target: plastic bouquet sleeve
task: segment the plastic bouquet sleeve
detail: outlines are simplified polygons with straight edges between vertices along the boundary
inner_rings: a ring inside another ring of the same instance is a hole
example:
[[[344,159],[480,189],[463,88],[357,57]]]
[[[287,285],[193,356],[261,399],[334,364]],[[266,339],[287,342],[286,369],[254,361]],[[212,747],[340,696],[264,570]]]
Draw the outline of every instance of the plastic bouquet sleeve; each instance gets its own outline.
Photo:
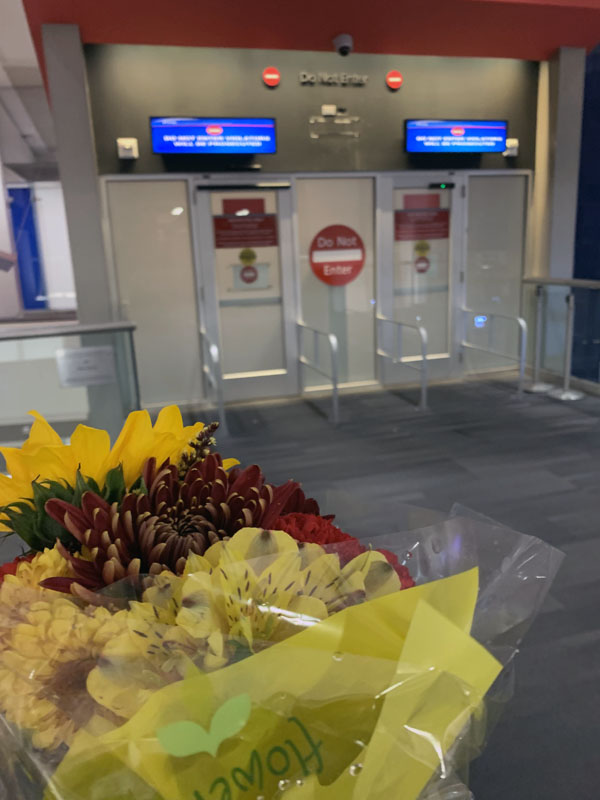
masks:
[[[47,797],[65,800],[101,797],[107,772],[118,788],[123,773],[133,772],[160,797],[175,799],[273,797],[284,788],[289,798],[417,798],[500,672],[502,666],[469,635],[477,594],[477,569],[465,573],[354,606],[286,640],[220,671],[195,675],[157,691],[126,725],[99,738],[82,732],[54,775]],[[242,707],[243,715],[238,721],[235,707],[226,714],[233,697]],[[220,743],[219,721],[225,734],[245,725]]]
[[[548,592],[563,557],[556,549],[456,505],[449,515],[398,505],[393,534],[380,527],[344,532],[353,527],[352,500],[341,502],[348,519],[335,521],[294,481],[270,485],[257,464],[244,467],[214,451],[216,424],[184,426],[179,410],[170,406],[152,423],[146,411],[131,414],[112,448],[108,434],[80,425],[67,445],[38,414],[24,447],[2,449],[12,474],[0,477],[0,528],[24,541],[23,555],[0,567],[0,796],[16,800],[420,800],[468,800],[468,763],[482,751],[487,735],[510,696],[518,648]]]

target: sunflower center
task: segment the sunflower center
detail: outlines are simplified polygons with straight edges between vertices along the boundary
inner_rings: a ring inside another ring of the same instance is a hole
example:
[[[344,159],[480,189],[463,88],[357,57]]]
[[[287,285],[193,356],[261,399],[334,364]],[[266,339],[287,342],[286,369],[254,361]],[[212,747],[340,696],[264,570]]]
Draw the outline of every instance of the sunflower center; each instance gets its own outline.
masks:
[[[94,713],[96,704],[87,691],[87,679],[90,672],[96,665],[96,659],[90,657],[78,660],[65,662],[56,668],[52,677],[46,686],[44,696],[69,718],[73,721],[78,728],[85,725]]]

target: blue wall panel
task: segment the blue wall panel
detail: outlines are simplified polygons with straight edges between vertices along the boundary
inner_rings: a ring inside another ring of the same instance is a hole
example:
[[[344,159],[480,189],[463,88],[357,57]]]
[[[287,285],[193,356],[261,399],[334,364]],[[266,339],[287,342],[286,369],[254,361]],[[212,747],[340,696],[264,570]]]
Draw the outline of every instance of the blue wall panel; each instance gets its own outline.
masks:
[[[32,193],[29,187],[8,189],[11,218],[15,247],[18,258],[18,265],[23,301],[24,310],[43,309],[47,307],[45,280],[41,260],[36,225]]]

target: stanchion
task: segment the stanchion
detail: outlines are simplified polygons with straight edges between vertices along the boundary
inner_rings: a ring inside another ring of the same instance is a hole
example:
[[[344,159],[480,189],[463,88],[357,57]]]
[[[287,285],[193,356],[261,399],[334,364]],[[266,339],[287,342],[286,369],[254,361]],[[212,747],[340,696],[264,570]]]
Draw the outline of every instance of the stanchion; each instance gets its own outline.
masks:
[[[564,364],[563,387],[554,389],[548,395],[562,401],[574,401],[584,398],[584,393],[570,389],[574,327],[574,318],[575,306],[573,293],[570,291],[566,298],[567,306],[567,317],[565,343]]]
[[[542,285],[537,285],[535,290],[536,292],[536,317],[533,372],[532,383],[525,387],[525,391],[531,393],[548,393],[555,387],[551,384],[540,381],[541,359],[541,355],[543,332],[543,309],[544,289]]]

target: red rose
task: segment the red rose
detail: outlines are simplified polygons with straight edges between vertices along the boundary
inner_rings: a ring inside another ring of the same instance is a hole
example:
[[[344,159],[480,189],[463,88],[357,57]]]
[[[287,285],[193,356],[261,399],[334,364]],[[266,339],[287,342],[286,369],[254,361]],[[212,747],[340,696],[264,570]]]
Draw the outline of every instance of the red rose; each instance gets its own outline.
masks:
[[[353,559],[368,550],[356,538],[344,532],[333,524],[330,519],[313,514],[299,513],[290,513],[278,518],[273,525],[273,530],[284,530],[298,542],[313,543],[327,547],[328,552],[335,552],[340,558],[340,562],[343,566]],[[413,587],[415,583],[406,567],[400,564],[397,557],[389,551],[379,550],[394,568],[400,579],[402,589]]]
[[[2,583],[6,575],[16,575],[17,569],[21,562],[30,561],[34,558],[35,554],[33,553],[26,556],[21,556],[17,557],[12,561],[0,566],[0,584]]]

